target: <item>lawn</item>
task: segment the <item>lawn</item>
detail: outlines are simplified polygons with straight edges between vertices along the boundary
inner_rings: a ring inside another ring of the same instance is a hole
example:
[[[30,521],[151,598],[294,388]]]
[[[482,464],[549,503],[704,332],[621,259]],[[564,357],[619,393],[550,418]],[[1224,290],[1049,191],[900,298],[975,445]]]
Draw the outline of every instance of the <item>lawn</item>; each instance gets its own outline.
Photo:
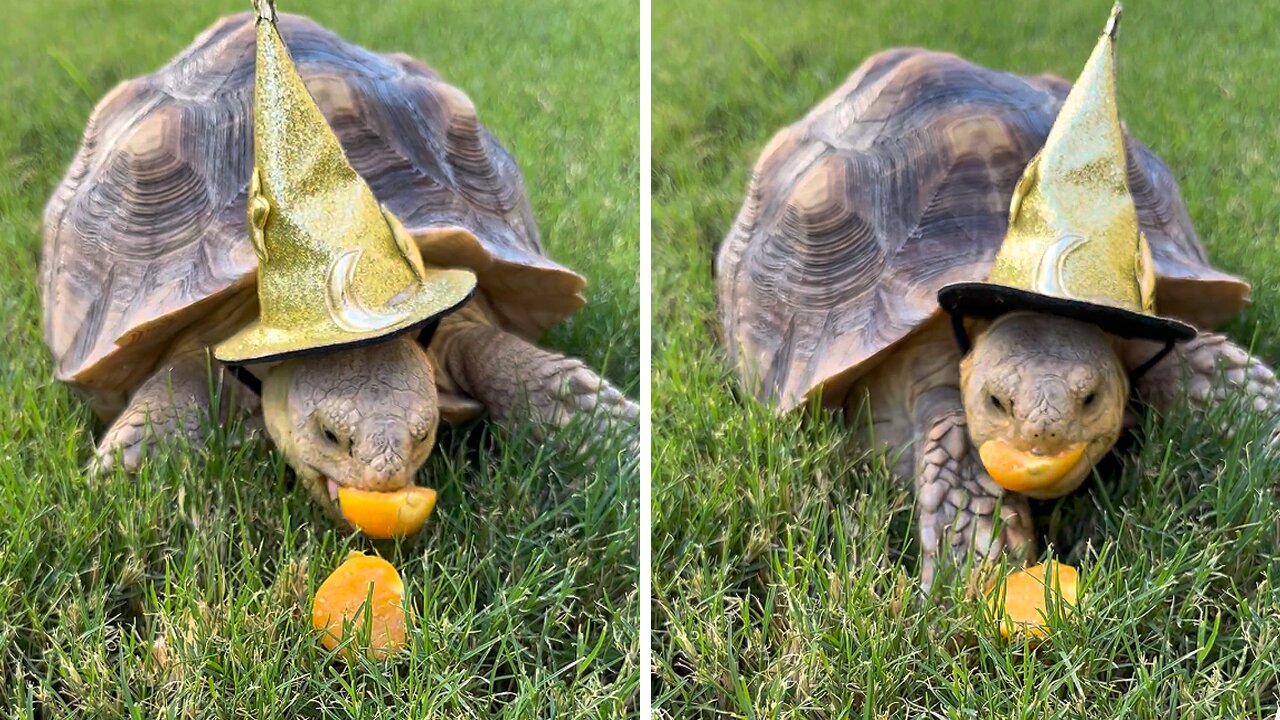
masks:
[[[654,297],[664,299],[654,307],[654,691],[662,718],[961,717],[1035,718],[1270,717],[1277,713],[1280,670],[1280,509],[1275,484],[1280,462],[1258,451],[1266,429],[1251,421],[1229,440],[1212,431],[1217,417],[1148,418],[1138,436],[1079,493],[1035,508],[1048,554],[1080,566],[1085,587],[1081,606],[1039,650],[995,638],[991,619],[953,583],[934,604],[920,600],[908,494],[891,484],[882,457],[860,453],[839,417],[781,417],[738,394],[718,341],[711,259],[740,205],[754,160],[776,130],[801,117],[875,50],[912,44],[959,53],[981,64],[1031,74],[1048,71],[1073,79],[1092,49],[1111,1],[994,3],[876,0],[782,4],[765,0],[656,1],[654,9]],[[1129,128],[1172,166],[1211,258],[1254,283],[1253,306],[1226,329],[1273,364],[1279,361],[1280,218],[1277,117],[1280,106],[1278,3],[1127,2],[1119,49],[1120,104]]]
[[[419,481],[442,492],[435,515],[420,536],[396,546],[340,534],[310,502],[266,443],[235,448],[233,435],[220,434],[206,454],[173,447],[136,478],[117,476],[90,483],[82,472],[97,429],[86,405],[53,379],[39,327],[40,210],[74,154],[92,105],[119,81],[155,70],[222,14],[249,9],[249,0],[60,0],[49,4],[4,0],[0,51],[0,275],[1,381],[7,401],[0,404],[0,707],[5,717],[295,718],[300,717],[618,717],[635,715],[638,683],[638,471],[620,436],[593,450],[597,463],[556,455],[479,423],[446,431]],[[280,10],[305,12],[350,40],[383,52],[404,51],[426,61],[472,97],[485,124],[520,161],[549,254],[589,277],[588,306],[546,338],[546,345],[581,356],[635,396],[638,391],[638,10],[633,2],[548,0],[475,3],[459,0],[354,3],[337,0],[280,1]],[[378,551],[401,569],[416,614],[409,655],[391,665],[333,662],[310,632],[310,594],[350,550]]]

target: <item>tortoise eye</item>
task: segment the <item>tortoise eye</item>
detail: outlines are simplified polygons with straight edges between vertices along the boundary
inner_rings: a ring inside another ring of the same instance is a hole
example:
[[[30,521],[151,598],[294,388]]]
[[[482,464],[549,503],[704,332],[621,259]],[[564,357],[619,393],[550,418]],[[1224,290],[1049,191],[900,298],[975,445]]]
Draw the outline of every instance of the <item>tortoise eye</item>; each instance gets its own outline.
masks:
[[[1001,413],[1007,412],[1003,402],[993,394],[988,395],[990,405]]]
[[[1083,407],[1088,408],[1092,406],[1096,400],[1096,392],[1090,392],[1083,400]]]
[[[317,419],[316,424],[320,432],[320,434],[326,442],[335,447],[339,446],[341,444],[341,440],[334,430],[325,423]]]

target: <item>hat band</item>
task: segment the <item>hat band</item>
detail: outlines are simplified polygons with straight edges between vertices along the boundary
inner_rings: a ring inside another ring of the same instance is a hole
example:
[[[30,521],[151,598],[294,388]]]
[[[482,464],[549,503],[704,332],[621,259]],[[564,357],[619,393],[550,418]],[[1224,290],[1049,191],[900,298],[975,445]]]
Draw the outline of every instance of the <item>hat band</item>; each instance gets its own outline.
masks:
[[[256,395],[261,397],[263,384],[261,379],[254,375],[244,364],[233,364],[222,362],[223,366],[238,380],[245,385]],[[440,319],[436,317],[426,323],[420,330],[417,336],[417,342],[426,349],[429,345],[439,327]]]
[[[1174,349],[1177,339],[1166,339],[1163,347],[1150,358],[1129,373],[1129,378],[1131,383],[1135,382],[1162,360]],[[964,315],[956,311],[948,311],[954,336],[963,357],[969,353],[972,348],[972,344],[964,324]],[[997,324],[1000,319],[995,320]]]

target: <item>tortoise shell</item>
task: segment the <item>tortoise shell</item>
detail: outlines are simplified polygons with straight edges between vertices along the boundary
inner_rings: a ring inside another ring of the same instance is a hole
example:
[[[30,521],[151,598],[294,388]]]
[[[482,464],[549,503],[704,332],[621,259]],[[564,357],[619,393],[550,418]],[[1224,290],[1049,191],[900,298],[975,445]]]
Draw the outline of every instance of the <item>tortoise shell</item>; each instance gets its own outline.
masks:
[[[1042,146],[1071,85],[1055,76],[1024,77],[979,67],[953,55],[914,49],[896,49],[875,55],[862,64],[839,89],[802,119],[774,136],[755,166],[746,200],[719,251],[716,268],[721,321],[730,356],[751,393],[787,412],[822,388],[826,402],[840,403],[840,392],[910,335],[940,314],[936,293],[947,282],[985,280],[1005,234],[1011,194],[1025,166]],[[1223,322],[1247,304],[1249,284],[1211,267],[1168,167],[1139,142],[1127,137],[1128,183],[1157,268],[1157,311],[1207,330]]]
[[[178,335],[215,327],[202,341],[216,343],[256,315],[256,259],[246,223],[247,191],[252,167],[255,37],[253,14],[245,13],[220,20],[159,72],[121,83],[100,102],[91,116],[78,154],[45,209],[41,279],[45,340],[55,357],[57,377],[95,394],[125,392],[144,380]],[[306,18],[281,14],[279,28],[306,85],[339,138],[352,165],[417,240],[427,264],[474,269],[488,308],[501,325],[530,339],[582,306],[583,278],[546,258],[516,162],[479,122],[470,100],[429,68],[404,54],[380,55],[351,44]],[[442,231],[457,226],[472,233]]]

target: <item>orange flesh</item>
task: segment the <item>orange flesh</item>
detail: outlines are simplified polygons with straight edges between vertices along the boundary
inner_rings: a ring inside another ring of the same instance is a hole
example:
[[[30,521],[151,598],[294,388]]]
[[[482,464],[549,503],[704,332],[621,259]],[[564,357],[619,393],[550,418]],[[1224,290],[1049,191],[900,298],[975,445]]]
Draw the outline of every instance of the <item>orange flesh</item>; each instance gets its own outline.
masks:
[[[430,488],[411,486],[398,491],[390,492],[367,491],[343,487],[338,490],[339,504],[342,515],[356,528],[370,537],[377,539],[387,539],[403,537],[417,532],[427,520],[433,510],[436,500],[436,491]]]
[[[1077,601],[1078,573],[1074,567],[1055,562],[1040,564],[1012,573],[1002,580],[996,581],[987,591],[987,603],[992,612],[999,612],[1003,603],[1003,614],[999,625],[1001,636],[1008,638],[1016,634],[1026,634],[1036,638],[1043,638],[1047,636],[1046,618],[1052,613],[1045,603],[1046,581],[1049,586],[1049,594],[1052,602],[1065,604],[1064,610],[1074,607]],[[1046,568],[1050,570],[1046,580]]]
[[[368,643],[363,649],[370,659],[380,660],[401,650],[405,645],[404,585],[396,569],[382,558],[353,553],[320,585],[313,602],[312,615],[313,629],[322,633],[321,642],[332,651],[344,638],[344,620],[349,631],[361,638],[365,620],[365,602],[369,600],[370,629]],[[348,645],[343,652],[356,649],[355,645]]]
[[[1007,489],[1017,492],[1024,492],[1042,490],[1058,482],[1079,462],[1086,448],[1086,443],[1073,444],[1057,455],[1045,456],[1019,450],[1003,440],[993,440],[983,443],[979,450],[980,457],[985,468],[995,482]]]

